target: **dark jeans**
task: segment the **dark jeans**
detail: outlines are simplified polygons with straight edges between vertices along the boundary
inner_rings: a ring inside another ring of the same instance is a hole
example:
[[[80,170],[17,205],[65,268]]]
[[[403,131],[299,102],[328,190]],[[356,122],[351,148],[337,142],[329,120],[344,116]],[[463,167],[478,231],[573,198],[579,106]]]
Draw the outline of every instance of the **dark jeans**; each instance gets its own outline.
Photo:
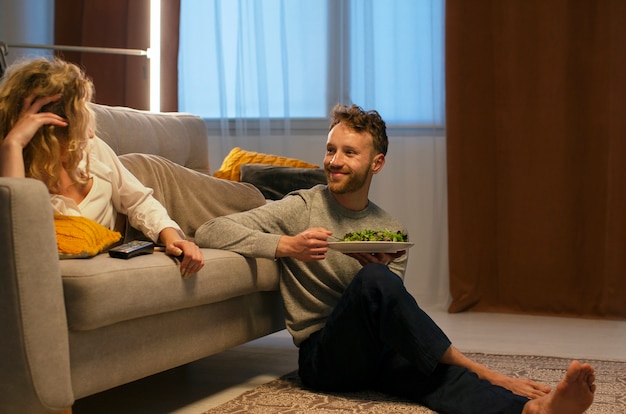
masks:
[[[438,363],[451,342],[429,316],[421,310],[414,298],[409,294],[400,278],[383,265],[371,264],[362,268],[348,287],[322,330],[316,332],[301,344],[299,354],[299,374],[304,384],[317,390],[338,392],[371,389],[413,400],[441,413],[520,413],[528,399],[514,394],[507,390],[480,379],[474,374],[463,368]]]

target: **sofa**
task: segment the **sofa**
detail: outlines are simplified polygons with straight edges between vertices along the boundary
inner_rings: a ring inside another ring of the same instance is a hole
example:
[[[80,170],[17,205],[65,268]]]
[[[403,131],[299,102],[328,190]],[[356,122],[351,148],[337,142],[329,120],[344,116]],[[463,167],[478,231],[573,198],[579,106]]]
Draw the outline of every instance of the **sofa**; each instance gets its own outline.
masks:
[[[276,262],[269,259],[252,259],[227,251],[203,249],[205,265],[200,272],[185,280],[180,275],[178,263],[171,257],[160,251],[126,260],[112,258],[105,252],[87,259],[59,260],[54,222],[47,191],[43,184],[33,179],[0,178],[0,331],[0,413],[53,413],[71,407],[75,400],[197,360],[280,330],[284,328],[284,313],[278,289],[280,271]],[[203,174],[209,174],[209,139],[204,121],[197,116],[181,113],[157,113],[93,104],[98,124],[98,135],[110,145],[118,155],[136,153],[153,154]]]

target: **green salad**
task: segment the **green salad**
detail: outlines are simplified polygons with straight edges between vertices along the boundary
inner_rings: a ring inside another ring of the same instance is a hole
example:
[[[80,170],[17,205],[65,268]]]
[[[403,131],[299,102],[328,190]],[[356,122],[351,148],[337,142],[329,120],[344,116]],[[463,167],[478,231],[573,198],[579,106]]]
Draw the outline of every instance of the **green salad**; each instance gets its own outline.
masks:
[[[363,231],[352,232],[346,233],[342,240],[343,241],[377,241],[400,242],[408,242],[408,235],[399,231],[394,232],[387,230],[361,230]]]

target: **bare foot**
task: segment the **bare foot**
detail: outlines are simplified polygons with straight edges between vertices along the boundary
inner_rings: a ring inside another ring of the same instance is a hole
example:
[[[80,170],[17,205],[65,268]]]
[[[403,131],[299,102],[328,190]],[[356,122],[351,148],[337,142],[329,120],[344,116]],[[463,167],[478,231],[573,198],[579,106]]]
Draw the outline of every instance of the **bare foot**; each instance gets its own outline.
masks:
[[[523,413],[528,414],[582,414],[592,404],[596,387],[594,383],[595,380],[594,369],[590,364],[582,364],[577,361],[573,361],[570,365],[564,377],[553,392],[545,396],[529,401],[524,408]]]

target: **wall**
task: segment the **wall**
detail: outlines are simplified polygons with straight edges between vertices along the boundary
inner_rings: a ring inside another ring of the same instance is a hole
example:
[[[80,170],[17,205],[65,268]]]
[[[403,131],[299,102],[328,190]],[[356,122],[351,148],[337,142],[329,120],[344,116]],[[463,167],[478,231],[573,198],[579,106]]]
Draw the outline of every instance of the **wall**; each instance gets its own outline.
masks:
[[[52,44],[53,40],[54,14],[54,0],[0,0],[0,41],[7,44],[16,43],[43,44]],[[31,49],[24,49],[10,48],[7,57],[7,63],[9,64],[21,58],[50,54],[50,51]]]
[[[113,2],[106,0],[0,0],[0,40],[6,44],[28,44],[99,47],[104,48],[147,49],[149,33],[147,20],[149,0],[120,0]],[[149,76],[148,60],[143,56],[124,56],[116,54],[86,53],[59,51],[60,56],[81,66],[93,80],[96,87],[95,102],[111,105],[121,105],[146,110],[149,106]],[[10,47],[7,61],[8,65],[20,58],[54,54],[51,49],[15,48]],[[168,95],[168,102],[174,100]]]

